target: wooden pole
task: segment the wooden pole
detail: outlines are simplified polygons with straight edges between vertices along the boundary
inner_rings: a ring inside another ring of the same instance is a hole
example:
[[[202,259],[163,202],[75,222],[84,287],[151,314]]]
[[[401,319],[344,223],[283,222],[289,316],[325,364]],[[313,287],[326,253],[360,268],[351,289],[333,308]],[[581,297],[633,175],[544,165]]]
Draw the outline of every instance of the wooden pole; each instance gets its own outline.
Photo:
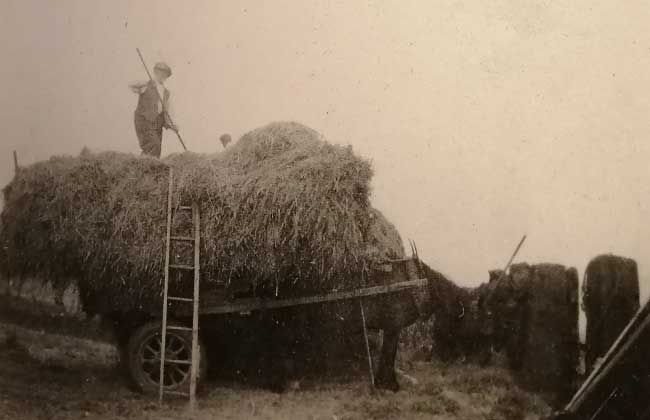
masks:
[[[366,324],[365,313],[362,300],[359,298],[359,304],[362,322],[365,344],[368,362],[371,388],[374,392],[375,386],[375,380],[372,359],[370,350]]]
[[[167,207],[166,249],[165,258],[163,301],[161,331],[160,367],[159,384],[159,402],[162,404],[164,396],[164,377],[166,350],[167,311],[168,286],[169,282],[170,247],[171,241],[172,207],[173,179],[173,168],[170,167],[169,172],[168,198]]]
[[[165,107],[163,99],[156,88],[156,93],[161,105],[166,118],[173,124],[173,122],[166,108]],[[149,80],[153,82],[153,79],[144,59],[139,49],[137,47],[136,50],[141,61],[149,78]],[[184,150],[186,151],[188,150],[178,130],[173,130],[176,134]]]
[[[230,303],[223,303],[223,299],[219,298],[211,298],[210,294],[203,297],[203,305],[200,311],[203,315],[212,314],[222,314],[274,309],[336,301],[343,300],[349,300],[398,292],[427,286],[429,279],[417,279],[390,284],[370,287],[349,291],[334,292],[323,295],[310,296],[298,298],[286,299],[245,298],[237,299]]]
[[[196,202],[192,204],[192,213],[194,229],[194,280],[193,303],[192,338],[192,345],[190,385],[190,407],[193,408],[196,406],[196,390],[198,373],[199,371],[200,357],[198,337],[199,322],[199,307],[200,273],[200,217],[198,204]]]
[[[513,261],[516,256],[520,250],[523,244],[527,237],[528,236],[524,235],[523,236],[512,255],[509,260],[504,269],[504,274],[506,273]]]
[[[19,170],[18,159],[17,155],[17,151],[15,149],[13,152],[14,167],[15,169],[15,174],[17,174]]]
[[[602,378],[612,367],[611,365],[617,362],[630,345],[632,345],[644,328],[650,327],[649,321],[650,317],[649,311],[650,306],[647,302],[636,314],[617,338],[603,358],[601,363],[593,370],[567,405],[565,410],[569,411],[581,404],[586,397],[585,394],[589,388],[594,388]]]

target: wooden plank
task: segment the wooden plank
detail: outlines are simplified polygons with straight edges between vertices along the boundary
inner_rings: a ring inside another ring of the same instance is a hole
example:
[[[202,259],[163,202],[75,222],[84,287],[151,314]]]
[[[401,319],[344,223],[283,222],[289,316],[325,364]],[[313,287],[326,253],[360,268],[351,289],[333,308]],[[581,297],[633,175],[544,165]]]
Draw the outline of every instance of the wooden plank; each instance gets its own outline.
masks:
[[[641,325],[636,328],[631,334],[628,340],[611,356],[611,360],[601,368],[594,370],[598,371],[594,377],[589,377],[585,388],[580,390],[581,393],[570,402],[566,411],[571,412],[576,412],[588,397],[591,391],[595,389],[606,377],[609,372],[617,366],[636,343],[640,337],[650,325],[650,317],[646,317]],[[618,388],[614,386],[613,393],[617,392]],[[597,413],[590,418],[596,418]],[[601,408],[605,406],[603,404]]]
[[[192,331],[192,328],[178,325],[167,326],[166,330],[187,331],[190,332]]]
[[[174,296],[168,296],[168,300],[172,301],[187,302],[192,302],[195,301],[191,298],[180,297]]]
[[[185,392],[177,391],[169,391],[165,390],[164,393],[170,395],[177,396],[181,396],[185,397],[189,396],[189,394]]]
[[[198,345],[199,315],[199,301],[200,279],[200,220],[199,207],[197,203],[192,203],[192,211],[194,230],[194,294],[192,328],[192,344],[190,384],[190,403],[191,407],[195,407],[196,397],[196,391],[198,372],[200,361],[200,355]]]
[[[296,306],[328,302],[365,297],[398,292],[420,287],[427,286],[428,279],[417,279],[391,284],[364,288],[351,291],[335,292],[324,295],[287,299],[280,299],[276,300],[270,299],[253,298],[241,299],[228,303],[206,304],[200,311],[201,314],[222,314],[244,312],[258,310],[275,309]]]
[[[166,247],[165,260],[164,277],[163,300],[161,332],[161,349],[159,395],[159,402],[162,403],[164,395],[164,379],[165,357],[166,341],[167,319],[167,303],[168,293],[169,273],[171,232],[172,218],[172,206],[173,184],[173,170],[170,166],[169,173],[168,198],[167,203],[167,216],[166,239]]]
[[[181,360],[173,359],[170,359],[166,360],[167,365],[168,364],[186,365],[190,365],[192,364],[191,360]]]

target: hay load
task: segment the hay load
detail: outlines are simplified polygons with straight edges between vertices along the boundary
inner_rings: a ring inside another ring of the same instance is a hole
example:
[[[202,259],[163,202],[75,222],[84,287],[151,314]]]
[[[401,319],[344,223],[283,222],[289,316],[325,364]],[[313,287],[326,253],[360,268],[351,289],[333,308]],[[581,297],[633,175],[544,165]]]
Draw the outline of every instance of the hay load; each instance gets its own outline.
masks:
[[[99,313],[155,310],[159,305],[163,269],[168,167],[175,169],[175,206],[196,201],[201,209],[201,251],[203,280],[224,282],[233,290],[254,290],[258,295],[277,288],[281,295],[307,293],[360,285],[363,271],[379,259],[403,256],[403,248],[397,231],[369,203],[372,170],[369,162],[356,156],[350,148],[329,144],[315,131],[296,123],[274,123],[244,135],[238,143],[220,155],[201,155],[186,153],[161,160],[116,153],[84,154],[78,157],[56,157],[23,169],[4,190],[5,206],[0,219],[0,268],[9,276],[30,276],[57,283],[73,280],[78,283],[86,310]]]

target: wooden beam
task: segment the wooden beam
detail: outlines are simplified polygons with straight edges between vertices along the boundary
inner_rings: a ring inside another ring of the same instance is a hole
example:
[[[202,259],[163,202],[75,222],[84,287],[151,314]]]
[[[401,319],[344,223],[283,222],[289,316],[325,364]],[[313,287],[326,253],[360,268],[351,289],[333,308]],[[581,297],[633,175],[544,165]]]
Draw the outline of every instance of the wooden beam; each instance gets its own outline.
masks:
[[[614,366],[625,354],[643,332],[646,328],[650,328],[650,301],[648,301],[635,315],[630,321],[603,357],[600,365],[594,368],[588,377],[566,406],[565,410],[568,412],[575,412],[588,396],[589,392],[597,386]]]
[[[172,214],[173,175],[173,168],[169,167],[169,172],[167,204],[167,221],[165,241],[165,263],[164,276],[163,299],[161,330],[161,346],[159,372],[159,403],[162,404],[164,397],[164,380],[165,358],[166,344],[168,301],[169,268],[170,264],[170,253]]]
[[[209,293],[202,300],[201,314],[221,314],[245,312],[259,310],[275,309],[296,306],[329,302],[393,293],[426,286],[429,280],[425,279],[417,279],[391,284],[371,287],[350,291],[328,293],[330,294],[296,298],[275,300],[271,299],[252,298],[238,299],[229,303],[224,303],[223,299],[218,302],[210,302]]]
[[[523,244],[527,237],[526,235],[523,235],[522,239],[521,239],[512,255],[506,265],[503,271],[505,275],[505,272],[506,274],[511,265],[514,259],[520,250]]]
[[[190,408],[196,408],[196,396],[197,380],[200,362],[199,341],[199,302],[200,280],[200,219],[199,206],[195,201],[192,205],[192,213],[194,229],[194,279],[193,302],[192,330],[191,367],[189,398],[190,398]]]

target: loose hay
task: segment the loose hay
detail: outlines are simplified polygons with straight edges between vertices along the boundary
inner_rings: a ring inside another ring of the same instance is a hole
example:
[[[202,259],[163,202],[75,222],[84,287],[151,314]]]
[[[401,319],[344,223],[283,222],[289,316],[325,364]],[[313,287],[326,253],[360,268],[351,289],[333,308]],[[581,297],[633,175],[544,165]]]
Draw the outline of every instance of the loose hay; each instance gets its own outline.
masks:
[[[55,157],[23,169],[4,190],[5,205],[0,222],[0,268],[10,276],[32,276],[57,283],[77,280],[86,311],[103,313],[158,309],[163,271],[168,167],[175,169],[175,206],[196,201],[201,209],[201,250],[203,282],[218,281],[227,284],[231,290],[251,290],[258,294],[279,292],[285,295],[359,286],[367,267],[379,260],[404,255],[401,239],[391,224],[369,205],[371,164],[354,154],[350,147],[330,145],[315,131],[296,123],[274,123],[248,133],[222,154],[210,156],[185,153],[160,160],[117,153],[83,154],[77,157]]]

